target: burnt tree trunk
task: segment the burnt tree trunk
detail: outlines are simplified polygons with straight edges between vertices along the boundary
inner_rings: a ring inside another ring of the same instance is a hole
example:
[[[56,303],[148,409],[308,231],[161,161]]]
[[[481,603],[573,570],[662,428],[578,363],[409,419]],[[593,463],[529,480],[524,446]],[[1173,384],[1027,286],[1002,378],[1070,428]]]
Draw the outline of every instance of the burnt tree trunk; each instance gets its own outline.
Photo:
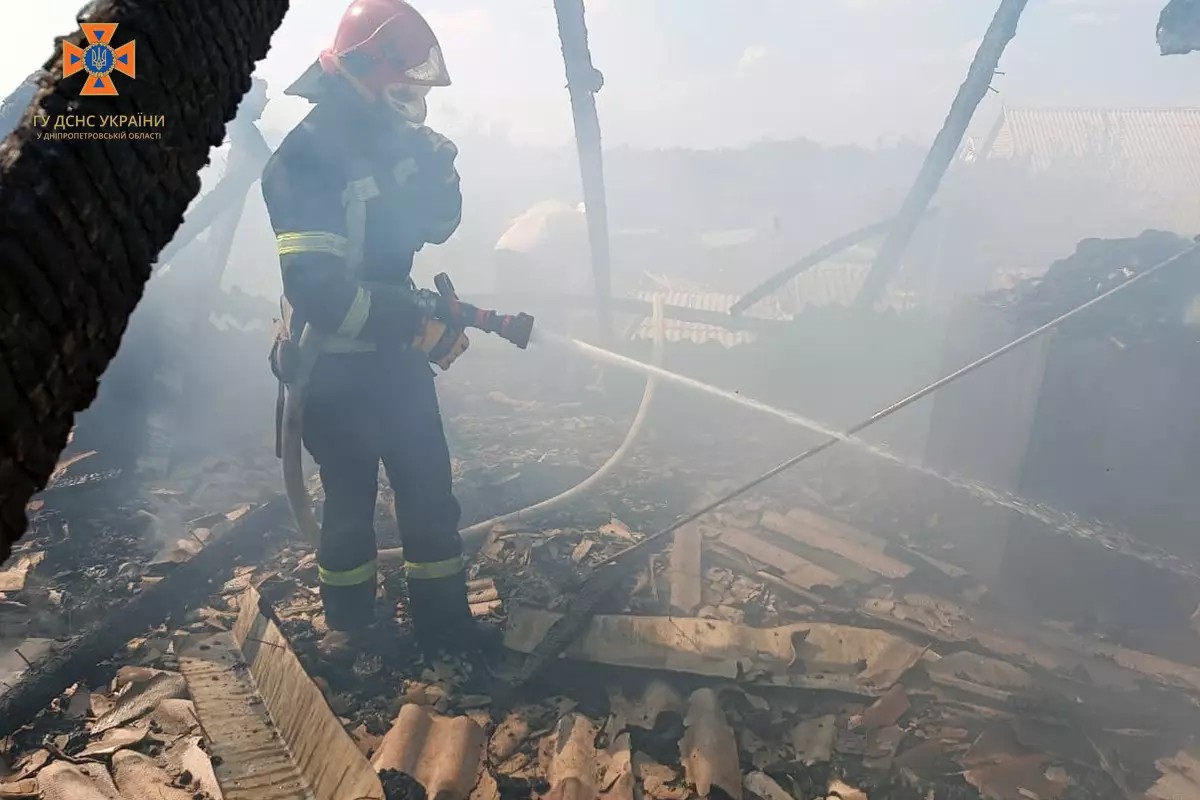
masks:
[[[1171,0],[1161,11],[1156,32],[1156,38],[1162,55],[1183,55],[1200,50],[1200,0]]]
[[[930,149],[917,177],[881,247],[858,297],[858,305],[871,307],[884,292],[954,157],[976,109],[988,91],[1005,48],[1014,35],[1028,0],[1002,0],[975,55],[965,80],[960,87],[941,129]]]
[[[37,90],[37,72],[26,78],[15,90],[0,103],[0,139],[8,135],[17,125]]]
[[[137,41],[137,79],[117,75],[118,96],[80,96],[84,75],[62,76],[62,43],[39,77],[39,88],[20,125],[0,144],[0,561],[26,530],[25,507],[33,494],[43,488],[65,443],[75,415],[94,400],[100,377],[117,350],[128,320],[140,298],[158,252],[169,242],[200,186],[198,175],[251,84],[251,73],[288,9],[288,0],[101,0],[88,9],[91,21],[117,23],[113,44]],[[90,118],[118,115],[162,117],[161,139],[51,138],[56,120]],[[81,31],[66,40],[82,48],[88,44]]]

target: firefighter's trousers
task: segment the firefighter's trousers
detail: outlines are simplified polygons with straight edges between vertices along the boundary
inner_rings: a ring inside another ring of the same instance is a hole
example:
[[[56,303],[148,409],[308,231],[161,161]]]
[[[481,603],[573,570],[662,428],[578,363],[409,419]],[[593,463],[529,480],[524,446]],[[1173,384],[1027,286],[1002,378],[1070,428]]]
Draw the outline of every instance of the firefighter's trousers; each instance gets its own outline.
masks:
[[[333,630],[351,630],[370,624],[374,618],[377,549],[374,526],[379,465],[381,460],[395,493],[395,511],[405,552],[411,612],[418,635],[454,628],[469,620],[462,557],[462,543],[458,531],[460,508],[452,492],[451,466],[431,369],[420,352],[404,351],[397,353],[326,354],[318,358],[308,384],[303,419],[303,443],[319,466],[325,501],[317,559],[327,625]]]

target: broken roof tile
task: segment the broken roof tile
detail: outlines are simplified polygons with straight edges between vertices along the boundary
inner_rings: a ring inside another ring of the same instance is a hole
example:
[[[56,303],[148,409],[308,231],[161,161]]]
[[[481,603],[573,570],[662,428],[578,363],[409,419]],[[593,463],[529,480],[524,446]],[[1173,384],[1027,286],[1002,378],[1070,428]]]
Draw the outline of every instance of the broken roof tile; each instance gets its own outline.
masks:
[[[172,777],[149,757],[141,753],[129,750],[123,750],[113,755],[113,772],[116,784],[124,798],[154,798],[154,800],[192,800],[193,793],[174,786]]]
[[[560,719],[543,752],[545,760],[543,768],[551,789],[545,796],[545,800],[594,800],[597,796],[597,783],[596,779],[597,759],[595,744],[597,730],[588,718],[579,713],[569,713]]]
[[[673,613],[692,614],[699,608],[702,602],[701,589],[701,533],[695,526],[684,526],[675,532],[670,553],[668,572],[670,583],[670,608]]]
[[[615,738],[607,753],[608,766],[599,786],[601,800],[634,800],[636,783],[633,772],[632,753],[629,733],[625,733]]]
[[[616,665],[669,670],[775,685],[848,692],[872,696],[883,693],[919,660],[925,649],[884,631],[827,623],[800,623],[772,628],[755,628],[712,619],[599,615],[592,619],[587,630],[565,653],[566,657]],[[538,609],[518,607],[509,617],[504,639],[505,646],[520,652],[530,653],[561,615]]]
[[[862,727],[865,731],[893,725],[911,708],[905,688],[897,682],[885,694],[880,697],[858,717],[854,721],[852,727]]]
[[[795,800],[795,798],[785,790],[772,778],[764,772],[756,771],[744,775],[743,784],[745,789],[763,800]]]
[[[393,725],[381,742],[372,763],[376,771],[392,770],[411,776],[424,787],[430,800],[463,800],[469,796],[477,781],[485,743],[485,732],[467,717],[446,717],[432,713],[417,704],[404,705]]]
[[[76,765],[65,761],[56,761],[41,770],[37,778],[41,797],[45,800],[121,800],[121,795],[103,764],[93,763]]]
[[[1156,764],[1161,773],[1160,777],[1147,791],[1145,797],[1149,800],[1182,800],[1200,797],[1200,751],[1181,750],[1170,758],[1159,759]]]
[[[34,570],[44,559],[47,554],[43,551],[19,553],[8,567],[0,571],[0,592],[16,592],[24,589],[30,572]]]
[[[713,787],[719,788],[734,800],[742,800],[742,784],[737,745],[732,728],[727,723],[717,692],[710,688],[702,688],[693,692],[689,698],[685,721],[685,734],[680,743],[680,753],[688,783],[695,788],[700,797],[707,798],[712,794]]]
[[[511,710],[496,728],[489,741],[488,754],[495,763],[502,763],[514,755],[523,742],[529,737],[531,730],[528,718],[530,710],[527,706]]]
[[[635,751],[632,757],[633,770],[635,778],[641,785],[645,796],[658,800],[685,800],[691,796],[690,790],[685,786],[680,785],[680,776],[677,768],[659,763],[643,752]]]
[[[833,753],[838,733],[835,714],[805,720],[796,725],[791,732],[792,743],[798,760],[807,766],[829,761]]]
[[[650,682],[639,697],[631,697],[614,688],[609,691],[610,708],[614,719],[613,729],[619,733],[631,726],[647,730],[654,729],[660,716],[666,713],[682,714],[685,705],[684,698],[673,685],[665,681],[657,679]]]

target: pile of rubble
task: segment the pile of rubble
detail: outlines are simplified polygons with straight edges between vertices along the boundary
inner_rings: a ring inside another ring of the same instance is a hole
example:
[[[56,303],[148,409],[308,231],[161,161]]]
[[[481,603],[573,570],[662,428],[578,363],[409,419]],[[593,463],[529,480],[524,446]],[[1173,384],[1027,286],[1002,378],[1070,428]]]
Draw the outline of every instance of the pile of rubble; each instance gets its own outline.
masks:
[[[387,622],[378,641],[348,661],[332,660],[318,648],[324,631],[312,548],[286,539],[264,560],[234,567],[186,612],[131,641],[104,670],[86,676],[0,745],[0,798],[381,798],[579,798],[685,800],[696,797],[885,800],[937,798],[1173,800],[1200,797],[1200,669],[1091,637],[1051,620],[1020,620],[998,613],[983,586],[930,534],[912,540],[891,530],[854,527],[810,495],[796,508],[796,493],[754,494],[678,531],[666,552],[645,556],[629,582],[608,599],[558,668],[514,694],[507,684],[592,567],[641,539],[667,510],[652,486],[714,471],[719,455],[702,461],[687,454],[674,460],[637,458],[617,488],[542,525],[494,529],[471,564],[472,611],[504,644],[484,657],[423,661],[406,626],[403,570],[392,563],[380,568],[380,605]],[[120,613],[122,599],[168,583],[198,557],[241,535],[275,479],[267,466],[198,470],[187,484],[146,486],[140,507],[124,508],[125,526],[173,530],[171,536],[131,537],[128,552],[79,561],[110,563],[97,585],[103,613]],[[456,464],[466,507],[492,508],[532,473],[601,462],[620,425],[564,407],[537,426],[522,406],[503,445],[494,438],[498,408],[511,400],[481,395],[451,420],[451,435],[472,448],[473,471]],[[23,605],[27,632],[39,633],[38,603],[87,596],[84,581],[48,568],[64,543],[48,521],[0,575],[4,602]],[[38,657],[19,644],[14,669],[35,667]],[[70,632],[50,628],[40,638],[52,641]],[[382,502],[380,531],[394,524]]]
[[[278,770],[296,793],[332,769],[365,783],[361,797],[653,797],[865,798],[984,797],[1005,800],[1144,797],[1153,800],[1200,796],[1200,755],[1181,732],[1195,723],[1200,670],[1045,627],[1029,629],[993,619],[978,605],[985,592],[963,571],[929,554],[899,547],[803,508],[778,513],[758,499],[678,534],[668,555],[650,559],[627,594],[614,601],[567,654],[572,666],[525,693],[538,699],[497,699],[495,678],[471,660],[422,664],[406,634],[349,664],[326,664],[314,645],[322,630],[311,554],[289,548],[267,567],[245,567],[182,627],[135,642],[114,683],[103,691],[76,686],[11,744],[26,750],[0,788],[0,796],[134,797],[151,780],[164,797],[235,796],[262,772],[264,747],[280,749]],[[616,520],[596,530],[495,531],[474,568],[474,612],[501,625],[507,651],[528,653],[555,619],[567,562],[586,566],[637,540],[638,534]],[[397,572],[383,576],[385,595],[397,595]]]
[[[1043,276],[1023,281],[1010,290],[995,292],[985,298],[985,303],[1007,309],[1022,330],[1038,326],[1192,247],[1196,243],[1172,233],[1148,229],[1138,236],[1124,239],[1087,239],[1080,242],[1074,253],[1053,263]],[[1181,330],[1200,285],[1192,272],[1182,267],[1177,270],[1167,271],[1095,310],[1073,325],[1074,329],[1091,333],[1104,339],[1114,338],[1127,346],[1152,341],[1169,342],[1184,333],[1184,341],[1193,341]]]

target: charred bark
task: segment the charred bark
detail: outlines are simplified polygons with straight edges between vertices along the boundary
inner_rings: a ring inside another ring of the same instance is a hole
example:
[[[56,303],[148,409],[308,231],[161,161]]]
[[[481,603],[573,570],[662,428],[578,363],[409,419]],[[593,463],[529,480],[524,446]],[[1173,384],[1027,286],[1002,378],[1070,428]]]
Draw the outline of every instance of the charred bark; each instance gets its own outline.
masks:
[[[1015,35],[1018,23],[1028,0],[1002,0],[968,70],[968,74],[959,89],[941,129],[930,148],[922,167],[881,247],[858,297],[858,305],[869,307],[876,302],[887,286],[937,190],[959,147],[977,107],[988,91],[1002,55],[1008,43]]]
[[[1200,0],[1171,0],[1162,10],[1157,27],[1156,36],[1161,55],[1181,55],[1200,51]]]
[[[37,90],[37,72],[28,77],[7,97],[0,104],[0,139],[8,135],[17,125]]]
[[[26,530],[25,506],[34,493],[43,488],[66,441],[75,413],[87,407],[96,395],[99,377],[113,357],[159,252],[169,242],[200,187],[198,174],[252,82],[250,75],[288,9],[288,0],[101,0],[88,9],[91,21],[117,23],[116,42],[137,41],[138,78],[120,83],[118,96],[80,96],[81,76],[62,77],[62,43],[38,80],[39,88],[19,127],[0,146],[0,560]],[[43,134],[56,118],[162,115],[161,140],[51,138]],[[82,31],[66,40],[86,47]]]

